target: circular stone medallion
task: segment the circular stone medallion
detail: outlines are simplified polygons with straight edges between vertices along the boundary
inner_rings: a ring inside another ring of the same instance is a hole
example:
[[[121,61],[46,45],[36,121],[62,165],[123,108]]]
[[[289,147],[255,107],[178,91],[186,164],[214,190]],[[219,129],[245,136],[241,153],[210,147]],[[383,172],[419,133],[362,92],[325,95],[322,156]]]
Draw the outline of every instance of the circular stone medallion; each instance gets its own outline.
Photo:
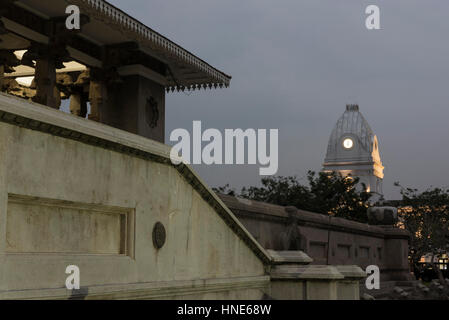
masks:
[[[152,234],[153,244],[156,249],[158,249],[162,248],[165,243],[166,239],[166,232],[165,228],[162,223],[158,222],[154,225]]]

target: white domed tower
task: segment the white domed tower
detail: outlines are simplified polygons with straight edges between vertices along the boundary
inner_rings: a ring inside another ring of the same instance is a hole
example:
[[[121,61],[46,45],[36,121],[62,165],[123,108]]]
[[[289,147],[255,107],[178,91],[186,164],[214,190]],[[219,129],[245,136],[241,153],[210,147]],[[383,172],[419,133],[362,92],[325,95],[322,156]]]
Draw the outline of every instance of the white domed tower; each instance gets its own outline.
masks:
[[[378,141],[368,123],[359,111],[359,105],[347,105],[346,110],[337,122],[331,134],[326,155],[323,166],[323,171],[335,171],[339,172],[344,176],[360,177],[360,184],[365,184],[367,191],[373,193],[372,200],[377,201],[382,195],[383,166],[380,158]]]

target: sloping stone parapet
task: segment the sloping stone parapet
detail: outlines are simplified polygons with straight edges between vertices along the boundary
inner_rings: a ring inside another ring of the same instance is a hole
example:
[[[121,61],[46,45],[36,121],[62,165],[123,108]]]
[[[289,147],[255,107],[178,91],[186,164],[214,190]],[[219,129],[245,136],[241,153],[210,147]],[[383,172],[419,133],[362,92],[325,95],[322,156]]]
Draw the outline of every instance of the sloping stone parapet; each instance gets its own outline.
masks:
[[[149,139],[8,95],[0,93],[0,280],[0,299],[204,299],[253,300],[262,299],[270,287],[270,279],[266,269],[272,259],[232,213],[188,165],[173,165],[170,159],[170,147]],[[70,265],[78,266],[80,273],[80,290],[66,289],[67,269]]]
[[[149,139],[98,123],[0,93],[0,279],[0,299],[198,299],[257,300],[269,296],[275,299],[339,299],[339,283],[346,278],[334,265],[315,265],[308,255],[300,251],[266,251],[230,210],[188,165],[173,165],[170,160],[170,147]],[[74,264],[80,269],[80,290],[66,290],[66,267]],[[156,225],[160,226],[158,235],[153,233]],[[154,238],[158,238],[158,245],[153,244]]]
[[[359,300],[360,296],[359,291],[359,281],[366,276],[362,269],[356,266],[311,265],[311,258],[301,251],[277,251],[270,250],[266,251],[273,257],[273,260],[270,272],[271,283],[270,288],[270,296],[275,299],[290,300]]]

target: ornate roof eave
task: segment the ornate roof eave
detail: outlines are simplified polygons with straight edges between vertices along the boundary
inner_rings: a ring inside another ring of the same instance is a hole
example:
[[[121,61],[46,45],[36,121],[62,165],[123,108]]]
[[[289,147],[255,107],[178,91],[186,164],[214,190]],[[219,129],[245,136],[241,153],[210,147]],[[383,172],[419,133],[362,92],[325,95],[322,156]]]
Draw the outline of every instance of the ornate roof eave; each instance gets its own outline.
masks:
[[[112,27],[119,28],[121,32],[138,42],[142,47],[146,47],[150,49],[167,62],[170,68],[180,65],[185,66],[193,70],[199,76],[197,81],[187,80],[174,76],[170,70],[167,80],[166,90],[168,92],[200,89],[229,87],[230,83],[232,77],[213,67],[206,62],[196,56],[168,39],[104,0],[72,0],[71,2],[77,5],[95,19],[99,20]]]

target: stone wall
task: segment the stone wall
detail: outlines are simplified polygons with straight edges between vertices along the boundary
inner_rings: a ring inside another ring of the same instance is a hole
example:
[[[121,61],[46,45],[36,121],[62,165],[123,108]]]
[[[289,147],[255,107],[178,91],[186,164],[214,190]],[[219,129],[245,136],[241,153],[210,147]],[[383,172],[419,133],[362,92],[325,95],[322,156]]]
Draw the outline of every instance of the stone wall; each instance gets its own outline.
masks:
[[[271,258],[211,190],[185,165],[173,166],[169,159],[170,148],[154,141],[111,127],[12,97],[0,94],[0,298],[69,298],[73,293],[65,288],[67,265],[77,265],[80,269],[81,293],[91,298],[162,298],[261,299],[269,286],[270,278],[265,269]],[[159,249],[154,244],[154,228],[157,222],[163,223],[166,241],[160,229],[156,240],[164,245]]]
[[[381,272],[381,281],[398,281],[411,279],[408,261],[408,245],[409,235],[407,231],[389,226],[374,226],[306,211],[238,198],[226,195],[220,195],[221,199],[233,212],[261,245],[266,249],[281,250],[302,250],[310,256],[313,260],[312,264],[347,265],[357,265],[364,269],[369,265],[378,265]]]
[[[311,259],[301,251],[266,251],[254,238],[227,206],[202,181],[189,166],[182,164],[175,166],[170,161],[170,147],[149,139],[105,125],[0,93],[0,299],[284,299],[359,299],[358,282],[365,274],[356,265],[350,267],[310,265]],[[74,264],[80,268],[80,290],[68,290],[65,285],[67,276],[66,267]]]

